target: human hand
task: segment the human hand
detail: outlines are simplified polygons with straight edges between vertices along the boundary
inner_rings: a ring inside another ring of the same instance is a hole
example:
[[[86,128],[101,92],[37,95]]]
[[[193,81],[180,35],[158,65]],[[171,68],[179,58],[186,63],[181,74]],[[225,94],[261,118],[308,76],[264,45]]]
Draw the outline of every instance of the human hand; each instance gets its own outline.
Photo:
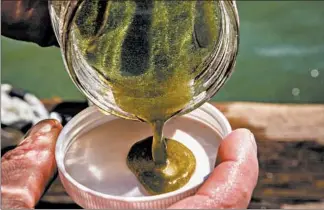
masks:
[[[30,42],[34,42],[43,47],[52,46],[58,46],[58,45],[52,26],[49,13],[47,0],[3,0],[1,3],[1,17],[2,27],[1,33],[2,35],[13,39]]]
[[[1,190],[2,204],[2,208],[34,208],[56,171],[56,165],[54,156],[54,152],[56,140],[62,128],[60,124],[53,120],[45,120],[34,126],[27,137],[13,150],[6,153],[2,159],[2,172],[1,176],[2,182]],[[245,129],[239,129],[234,131],[222,141],[219,150],[218,155],[220,162],[213,172],[204,184],[198,191],[196,195],[187,198],[171,206],[170,208],[180,209],[181,208],[202,209],[211,208],[245,208],[248,206],[252,193],[257,181],[258,173],[257,149],[255,141],[252,134]]]
[[[218,209],[223,208],[240,209],[247,208],[258,179],[259,167],[257,157],[257,146],[253,134],[249,131],[245,129],[237,129],[227,136],[221,143],[218,153],[218,161],[220,162],[203,185],[194,196],[189,197],[171,206],[170,209]]]
[[[35,207],[51,179],[55,176],[56,170],[56,164],[54,156],[55,144],[62,127],[59,122],[52,120],[44,120],[35,125],[29,132],[23,141],[14,149],[4,154],[1,160],[1,199],[2,209],[33,208]]]

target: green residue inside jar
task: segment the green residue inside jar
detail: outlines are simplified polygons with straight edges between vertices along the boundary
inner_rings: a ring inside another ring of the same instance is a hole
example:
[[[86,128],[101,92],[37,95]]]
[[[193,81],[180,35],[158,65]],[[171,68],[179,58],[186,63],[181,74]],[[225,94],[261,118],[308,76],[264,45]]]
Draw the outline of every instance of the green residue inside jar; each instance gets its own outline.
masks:
[[[151,148],[151,159],[147,159],[141,164],[140,156],[130,153],[128,157],[128,166],[150,193],[164,193],[178,189],[188,181],[195,169],[195,159],[187,148],[180,143],[170,140],[166,141],[162,134],[164,124],[171,117],[186,107],[193,99],[195,92],[193,84],[195,77],[201,73],[207,67],[209,58],[217,43],[219,31],[219,10],[217,1],[164,1],[160,0],[154,1],[150,0],[134,1],[111,1],[85,0],[81,4],[73,20],[72,31],[73,35],[77,37],[79,47],[83,56],[98,74],[99,78],[110,86],[117,106],[123,110],[150,124],[154,132]],[[174,176],[169,176],[162,168],[170,168],[170,162],[174,171],[180,171]],[[187,177],[180,182],[177,178],[187,173]],[[171,186],[165,183],[169,182],[179,183]],[[141,173],[148,168],[152,173]],[[151,174],[158,175],[158,179],[153,179]],[[129,156],[135,157],[131,162]],[[193,167],[182,167],[188,165]],[[148,153],[144,154],[149,157]],[[174,156],[182,158],[178,159]]]

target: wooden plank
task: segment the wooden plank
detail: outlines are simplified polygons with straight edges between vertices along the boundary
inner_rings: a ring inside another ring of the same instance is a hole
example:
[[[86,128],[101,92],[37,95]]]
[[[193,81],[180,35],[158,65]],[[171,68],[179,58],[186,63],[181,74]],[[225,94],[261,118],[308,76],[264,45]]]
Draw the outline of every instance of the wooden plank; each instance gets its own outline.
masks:
[[[54,106],[62,102],[63,102],[61,98],[57,97],[53,97],[55,98],[46,99],[42,99],[41,101],[44,105],[47,110],[51,110]]]
[[[250,205],[256,208],[266,207],[269,208],[277,208],[286,204],[291,205],[301,204],[309,202],[320,202],[324,197],[324,146],[314,141],[287,142],[273,141],[258,141],[258,156],[260,169],[259,174],[259,178],[257,186],[254,192],[252,201]]]
[[[303,204],[291,205],[284,205],[280,208],[285,209],[324,209],[324,202],[311,202]]]
[[[291,141],[317,141],[324,144],[324,104],[279,104],[244,102],[220,103],[215,103],[211,103],[222,111],[227,118],[234,129],[242,127],[250,129],[255,135],[258,140]]]

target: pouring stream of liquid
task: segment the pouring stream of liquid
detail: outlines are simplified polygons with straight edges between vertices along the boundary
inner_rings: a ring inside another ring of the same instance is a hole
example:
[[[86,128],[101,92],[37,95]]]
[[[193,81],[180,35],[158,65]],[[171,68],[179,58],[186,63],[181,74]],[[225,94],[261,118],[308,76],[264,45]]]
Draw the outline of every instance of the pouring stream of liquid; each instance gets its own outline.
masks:
[[[166,166],[167,162],[166,142],[163,136],[163,133],[164,121],[156,121],[152,123],[153,133],[152,152],[152,157],[154,161],[157,166]]]

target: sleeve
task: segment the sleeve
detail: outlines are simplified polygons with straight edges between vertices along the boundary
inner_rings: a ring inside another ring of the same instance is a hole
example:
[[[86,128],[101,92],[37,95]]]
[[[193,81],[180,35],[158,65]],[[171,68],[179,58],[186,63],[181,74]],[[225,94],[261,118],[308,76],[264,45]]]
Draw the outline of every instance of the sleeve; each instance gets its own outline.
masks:
[[[1,30],[1,34],[6,37],[22,41],[33,42],[43,47],[53,46],[59,46],[56,39],[52,26],[49,13],[47,0],[1,0],[1,23],[2,21]]]

